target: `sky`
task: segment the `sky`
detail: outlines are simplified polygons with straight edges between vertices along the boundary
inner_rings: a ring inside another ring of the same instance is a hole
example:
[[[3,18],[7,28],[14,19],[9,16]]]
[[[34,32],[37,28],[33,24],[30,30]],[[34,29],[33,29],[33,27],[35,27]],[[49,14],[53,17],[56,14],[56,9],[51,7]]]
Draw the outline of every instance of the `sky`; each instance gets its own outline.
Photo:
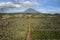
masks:
[[[40,12],[45,13],[60,13],[60,0],[0,0],[0,12],[22,12],[29,8],[32,8]]]

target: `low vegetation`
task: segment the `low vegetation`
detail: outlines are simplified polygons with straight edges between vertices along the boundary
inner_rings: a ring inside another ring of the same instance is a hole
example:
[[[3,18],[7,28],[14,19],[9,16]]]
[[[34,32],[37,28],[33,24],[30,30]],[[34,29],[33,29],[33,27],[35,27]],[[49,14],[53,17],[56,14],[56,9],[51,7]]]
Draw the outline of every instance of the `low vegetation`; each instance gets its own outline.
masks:
[[[27,36],[28,23],[30,23],[31,24],[31,40],[48,40],[49,38],[50,40],[56,39],[57,40],[60,39],[60,15],[57,15],[56,14],[54,15],[54,14],[39,14],[38,16],[37,14],[33,14],[33,15],[32,14],[26,14],[26,15],[25,14],[21,14],[21,15],[20,14],[0,14],[0,40],[26,40],[26,36]],[[19,17],[18,15],[20,15]],[[21,15],[23,15],[22,17]]]
[[[42,39],[46,40],[50,39],[51,40],[55,39],[56,40],[60,39],[60,30],[56,31],[57,30],[35,30],[31,32],[31,34],[32,40],[42,40]]]

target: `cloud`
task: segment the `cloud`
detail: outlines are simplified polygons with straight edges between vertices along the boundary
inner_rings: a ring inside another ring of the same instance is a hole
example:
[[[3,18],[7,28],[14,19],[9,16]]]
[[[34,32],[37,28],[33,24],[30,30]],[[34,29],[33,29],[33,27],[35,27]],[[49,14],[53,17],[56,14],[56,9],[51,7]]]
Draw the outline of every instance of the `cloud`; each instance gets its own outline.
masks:
[[[13,2],[1,2],[0,5],[0,7],[10,7],[17,8],[22,6],[22,5],[11,3]]]
[[[60,8],[53,7],[47,8],[49,7],[45,8],[41,8],[40,7],[39,12],[46,13],[60,13]]]
[[[39,5],[39,3],[35,1],[27,1],[19,3],[18,2],[19,1],[16,0],[14,1],[17,1],[17,3],[9,1],[10,2],[0,2],[0,10],[3,9],[5,11],[10,10],[10,12],[12,8],[16,9],[16,11],[19,7],[19,9],[22,8],[31,6],[35,6]],[[8,10],[5,10],[6,9]]]
[[[38,5],[40,4],[36,2],[24,1],[26,2],[22,2],[21,4],[10,2],[2,2],[0,3],[0,7],[8,7],[19,8],[25,6],[33,6]]]
[[[26,1],[22,3],[24,6],[35,6],[40,4],[37,2]]]

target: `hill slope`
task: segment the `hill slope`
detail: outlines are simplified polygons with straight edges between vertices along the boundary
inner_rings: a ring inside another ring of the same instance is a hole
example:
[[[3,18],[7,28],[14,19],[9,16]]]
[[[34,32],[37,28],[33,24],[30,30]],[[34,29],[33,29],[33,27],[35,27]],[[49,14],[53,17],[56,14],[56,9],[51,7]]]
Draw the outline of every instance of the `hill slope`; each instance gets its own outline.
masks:
[[[39,13],[39,12],[31,8],[28,8],[28,9],[23,12],[25,13]]]

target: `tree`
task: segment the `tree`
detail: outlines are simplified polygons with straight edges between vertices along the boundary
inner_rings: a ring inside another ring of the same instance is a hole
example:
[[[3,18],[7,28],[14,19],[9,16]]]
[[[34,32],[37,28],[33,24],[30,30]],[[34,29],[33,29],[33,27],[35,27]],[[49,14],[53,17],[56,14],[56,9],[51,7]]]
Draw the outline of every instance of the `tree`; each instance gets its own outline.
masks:
[[[0,14],[0,20],[2,18],[2,14]]]

